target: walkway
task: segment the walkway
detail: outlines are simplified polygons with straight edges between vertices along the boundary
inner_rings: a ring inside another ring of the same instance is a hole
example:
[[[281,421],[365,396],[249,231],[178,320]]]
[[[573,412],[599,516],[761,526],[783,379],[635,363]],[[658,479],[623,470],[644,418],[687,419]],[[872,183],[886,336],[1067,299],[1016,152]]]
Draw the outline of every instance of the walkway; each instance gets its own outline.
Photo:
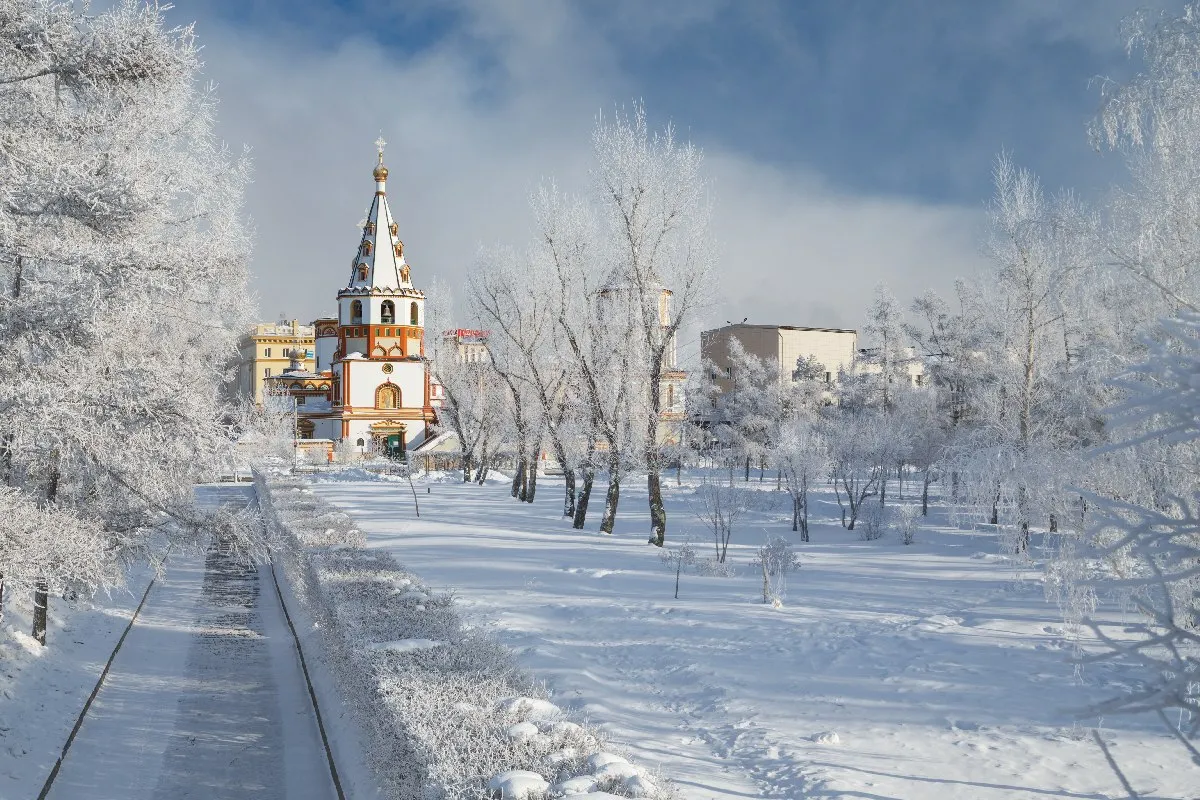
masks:
[[[219,553],[209,552],[205,558],[175,559],[153,590],[67,755],[49,797],[53,800],[160,800],[243,798],[314,800],[334,797],[325,757],[295,650],[267,567],[248,570]],[[207,502],[246,502],[249,497],[246,487],[205,487]]]

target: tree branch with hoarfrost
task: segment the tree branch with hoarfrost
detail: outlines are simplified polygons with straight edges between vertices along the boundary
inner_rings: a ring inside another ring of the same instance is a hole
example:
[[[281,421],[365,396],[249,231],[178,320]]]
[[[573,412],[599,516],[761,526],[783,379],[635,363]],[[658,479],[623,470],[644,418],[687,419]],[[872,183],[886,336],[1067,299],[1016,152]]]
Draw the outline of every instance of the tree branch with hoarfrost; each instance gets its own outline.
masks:
[[[148,554],[148,531],[170,521],[164,530],[177,541],[200,543],[220,524],[242,552],[264,553],[259,526],[232,524],[196,507],[191,486],[227,463],[231,437],[219,392],[236,351],[236,334],[249,320],[246,285],[249,238],[241,204],[249,163],[231,157],[213,133],[215,97],[199,83],[199,49],[189,28],[167,29],[159,7],[124,1],[92,17],[66,3],[0,0],[0,269],[0,484],[55,523],[46,535],[64,538],[60,552],[75,552],[103,531],[104,546],[92,554],[109,565],[101,570],[69,570],[48,552],[36,559],[34,628],[44,635],[48,596],[70,585],[89,591],[105,585],[122,561]],[[8,551],[0,552],[0,573],[16,575]]]

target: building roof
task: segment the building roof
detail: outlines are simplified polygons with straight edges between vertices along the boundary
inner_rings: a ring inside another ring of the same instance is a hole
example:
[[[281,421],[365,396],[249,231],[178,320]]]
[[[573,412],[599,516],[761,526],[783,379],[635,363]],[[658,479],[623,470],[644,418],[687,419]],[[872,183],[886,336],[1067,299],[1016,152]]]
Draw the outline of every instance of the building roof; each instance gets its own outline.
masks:
[[[856,329],[847,329],[785,325],[766,325],[739,323],[734,323],[714,329],[703,331],[701,335],[705,335],[727,330],[755,329],[807,331],[857,334]]]
[[[350,290],[395,292],[413,288],[409,276],[409,269],[403,256],[403,245],[398,235],[398,229],[388,203],[386,189],[388,170],[383,161],[383,139],[376,142],[379,147],[379,160],[373,172],[376,189],[364,226],[363,235],[351,266],[350,280],[346,288]],[[362,265],[366,267],[365,275],[360,277]]]

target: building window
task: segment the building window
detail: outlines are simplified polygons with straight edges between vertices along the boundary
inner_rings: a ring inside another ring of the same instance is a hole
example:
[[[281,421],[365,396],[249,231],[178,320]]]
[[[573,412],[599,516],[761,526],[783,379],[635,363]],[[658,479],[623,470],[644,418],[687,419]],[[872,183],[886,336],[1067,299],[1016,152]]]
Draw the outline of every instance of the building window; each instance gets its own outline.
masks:
[[[297,405],[301,405],[305,404],[305,399],[307,399],[303,396],[297,396],[296,399],[296,403]]]
[[[375,396],[376,402],[376,408],[383,409],[395,409],[400,407],[401,394],[399,388],[394,384],[386,383],[381,385],[377,388]]]
[[[413,301],[410,306],[410,324],[416,327],[419,323],[419,308],[417,302]]]
[[[674,409],[674,389],[673,385],[668,385],[667,390],[667,405],[668,409]]]
[[[264,357],[269,358],[272,356],[272,348],[268,347],[264,349]]]
[[[354,300],[351,305],[351,317],[350,322],[354,324],[361,324],[363,311],[362,302],[359,300]]]
[[[372,252],[372,245],[370,241],[365,241],[362,245],[362,254],[365,256],[370,256]]]
[[[826,370],[825,375],[825,381],[826,385],[831,384],[831,372]]]
[[[364,264],[360,264],[357,269],[357,279],[360,281],[365,281],[367,278],[367,266]]]
[[[381,322],[385,324],[393,324],[395,321],[395,307],[393,301],[387,300],[382,302],[381,311]]]
[[[923,374],[917,373],[914,378],[915,385],[919,387],[923,385]]]
[[[367,222],[365,227],[365,231],[367,235],[374,235],[376,228],[374,222]]]
[[[265,369],[264,367],[264,377],[270,377],[271,375],[271,369],[270,367],[266,367]]]

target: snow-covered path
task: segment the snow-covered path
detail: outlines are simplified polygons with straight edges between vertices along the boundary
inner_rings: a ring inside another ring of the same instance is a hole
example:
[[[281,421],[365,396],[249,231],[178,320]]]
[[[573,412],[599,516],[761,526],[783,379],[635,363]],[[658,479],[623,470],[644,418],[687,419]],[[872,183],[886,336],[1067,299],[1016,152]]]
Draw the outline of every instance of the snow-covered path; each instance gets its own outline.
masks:
[[[151,594],[81,728],[49,796],[55,800],[157,800],[192,798],[332,798],[334,793],[303,677],[268,567],[251,571],[212,551],[207,556],[175,559]],[[247,501],[247,489],[237,487],[203,489],[209,502]]]

